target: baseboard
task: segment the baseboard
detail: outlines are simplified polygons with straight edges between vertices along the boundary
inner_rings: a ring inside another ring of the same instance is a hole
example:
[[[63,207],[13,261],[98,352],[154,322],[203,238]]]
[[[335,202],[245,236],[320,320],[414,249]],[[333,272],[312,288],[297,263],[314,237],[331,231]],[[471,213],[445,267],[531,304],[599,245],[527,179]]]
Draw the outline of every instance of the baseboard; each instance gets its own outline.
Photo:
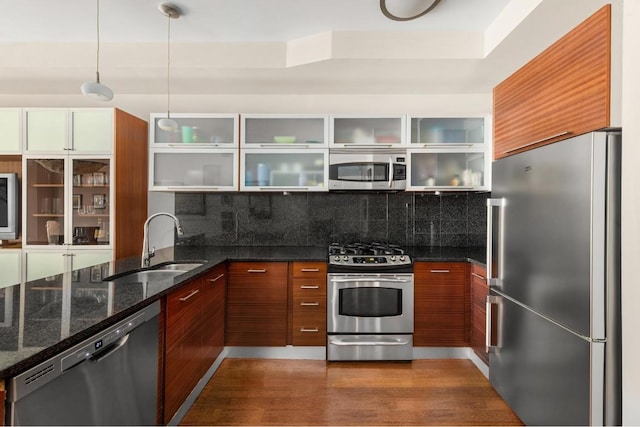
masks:
[[[488,380],[489,378],[489,368],[482,359],[481,360],[471,348],[469,358],[483,374]]]
[[[253,358],[276,359],[297,359],[320,360],[326,360],[326,347],[322,346],[288,346],[284,347],[225,347],[228,358]]]

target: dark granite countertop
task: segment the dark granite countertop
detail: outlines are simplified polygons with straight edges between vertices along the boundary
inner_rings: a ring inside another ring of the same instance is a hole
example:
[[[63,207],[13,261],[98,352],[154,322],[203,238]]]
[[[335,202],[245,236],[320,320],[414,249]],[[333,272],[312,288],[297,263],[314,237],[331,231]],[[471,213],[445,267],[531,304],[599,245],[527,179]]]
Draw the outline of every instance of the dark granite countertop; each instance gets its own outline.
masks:
[[[158,251],[158,256],[152,259],[154,265],[171,260],[193,260],[204,261],[203,265],[172,279],[151,282],[147,285],[140,283],[117,283],[103,280],[104,278],[140,267],[140,257],[127,258],[0,289],[0,365],[0,379],[6,379],[18,374],[79,343],[155,301],[191,279],[207,271],[215,265],[228,261],[326,261],[326,247],[178,247],[173,248],[173,253]],[[414,247],[407,250],[415,261],[468,261],[484,264],[485,260],[484,248],[439,248]]]

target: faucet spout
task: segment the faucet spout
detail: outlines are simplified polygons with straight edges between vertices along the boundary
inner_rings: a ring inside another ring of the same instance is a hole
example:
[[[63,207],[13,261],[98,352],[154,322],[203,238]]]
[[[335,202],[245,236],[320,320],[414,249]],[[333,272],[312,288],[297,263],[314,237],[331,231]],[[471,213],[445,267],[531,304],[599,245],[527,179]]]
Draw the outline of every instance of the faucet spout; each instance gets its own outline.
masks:
[[[148,267],[150,264],[150,260],[155,254],[155,247],[149,248],[149,225],[151,220],[159,216],[168,216],[173,220],[178,236],[185,234],[178,218],[172,214],[165,212],[159,212],[149,216],[145,222],[143,228],[143,243],[141,259],[141,267]]]

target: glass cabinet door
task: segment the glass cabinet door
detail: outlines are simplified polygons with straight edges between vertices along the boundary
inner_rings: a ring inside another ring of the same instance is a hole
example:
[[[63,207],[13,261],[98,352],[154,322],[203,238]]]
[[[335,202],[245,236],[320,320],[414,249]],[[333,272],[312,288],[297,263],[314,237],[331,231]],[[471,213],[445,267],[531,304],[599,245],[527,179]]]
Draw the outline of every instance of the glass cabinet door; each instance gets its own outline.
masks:
[[[244,115],[242,119],[242,141],[241,145],[247,148],[281,148],[288,149],[292,147],[304,147],[315,148],[327,146],[328,126],[326,116],[304,115]]]
[[[156,150],[152,153],[151,178],[151,190],[162,191],[187,191],[191,190],[206,191],[233,191],[238,189],[237,180],[238,172],[237,149],[233,149],[209,151],[202,150],[185,152],[185,151],[176,152],[168,149]]]
[[[110,245],[110,207],[111,203],[110,196],[110,179],[111,163],[110,159],[98,158],[72,158],[72,187],[70,216],[71,220],[71,242],[74,246],[83,245]]]
[[[222,148],[237,145],[238,116],[230,114],[225,115],[197,114],[172,114],[171,118],[177,122],[178,126],[175,130],[171,131],[164,130],[159,128],[158,123],[161,119],[166,118],[166,114],[152,114],[151,144],[157,146],[170,146],[187,148],[195,146],[198,147],[215,147]]]
[[[410,142],[411,146],[417,146],[421,145],[426,146],[471,146],[485,143],[485,120],[482,116],[478,118],[411,118],[410,131]]]
[[[283,152],[274,151],[268,152],[261,150],[248,150],[244,152],[241,170],[244,179],[241,183],[241,189],[249,191],[288,190],[321,191],[327,191],[327,150],[308,150],[300,149]]]
[[[413,189],[477,190],[485,188],[485,168],[486,154],[482,152],[409,152],[410,167],[409,186]]]
[[[26,245],[62,245],[65,241],[65,227],[64,218],[65,208],[64,204],[65,198],[65,162],[64,158],[30,159],[26,160],[26,241]]]
[[[346,148],[360,145],[385,147],[402,146],[404,143],[403,138],[405,131],[405,116],[394,116],[392,117],[333,117],[332,122],[333,126],[332,131],[332,146]]]

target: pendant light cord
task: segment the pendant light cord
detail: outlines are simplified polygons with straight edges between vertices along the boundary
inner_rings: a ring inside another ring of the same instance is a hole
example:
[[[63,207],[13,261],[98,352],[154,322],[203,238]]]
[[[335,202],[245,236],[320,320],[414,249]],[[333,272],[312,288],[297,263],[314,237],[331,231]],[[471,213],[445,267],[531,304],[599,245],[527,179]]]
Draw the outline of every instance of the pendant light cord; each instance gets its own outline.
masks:
[[[100,83],[99,69],[100,47],[100,27],[99,29],[100,21],[100,13],[99,0],[96,0],[96,31],[97,35],[96,40],[97,38],[96,61],[96,77],[97,83]]]
[[[167,15],[168,22],[167,41],[167,118],[171,119],[170,118],[170,50],[171,28],[171,16]]]
[[[413,16],[407,17],[399,17],[392,14],[387,8],[386,4],[386,0],[380,0],[380,8],[383,14],[388,18],[392,20],[399,21],[407,21],[415,19],[425,15],[438,5],[441,0],[434,0],[432,4],[423,11]]]

